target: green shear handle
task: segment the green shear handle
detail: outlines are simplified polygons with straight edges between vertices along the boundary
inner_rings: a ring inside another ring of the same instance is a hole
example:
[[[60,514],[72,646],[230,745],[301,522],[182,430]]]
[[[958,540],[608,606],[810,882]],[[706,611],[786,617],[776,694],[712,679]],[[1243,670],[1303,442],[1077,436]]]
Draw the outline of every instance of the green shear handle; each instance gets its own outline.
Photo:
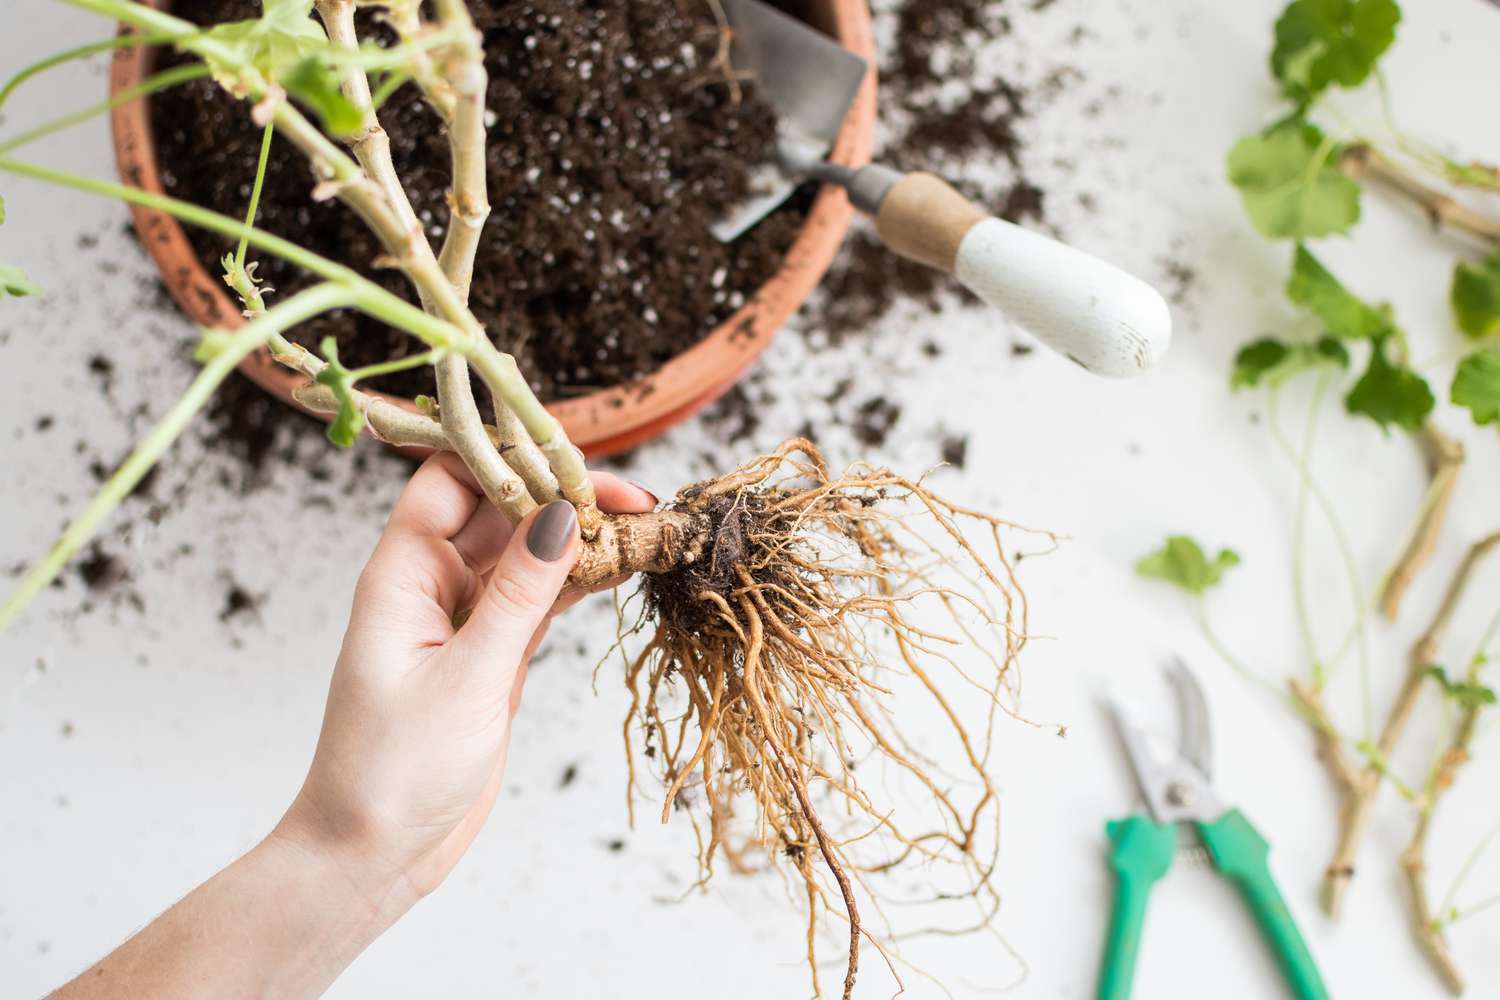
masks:
[[[1276,957],[1298,1000],[1328,1000],[1328,992],[1267,866],[1268,844],[1237,810],[1230,809],[1214,822],[1196,824],[1216,868],[1238,886],[1276,953]],[[1146,907],[1151,888],[1169,869],[1176,844],[1175,823],[1156,823],[1145,816],[1133,816],[1106,826],[1114,848],[1110,860],[1117,877],[1117,892],[1097,995],[1100,1000],[1129,1000]]]
[[[1272,945],[1281,968],[1299,1000],[1328,1000],[1328,994],[1314,961],[1267,866],[1268,844],[1238,810],[1231,809],[1213,823],[1197,823],[1198,828],[1217,869],[1234,882],[1246,899],[1263,932]]]
[[[1117,877],[1117,889],[1098,993],[1099,1000],[1129,1000],[1148,899],[1152,887],[1169,869],[1176,844],[1175,824],[1158,824],[1141,814],[1107,824],[1107,832],[1114,846],[1110,861]]]

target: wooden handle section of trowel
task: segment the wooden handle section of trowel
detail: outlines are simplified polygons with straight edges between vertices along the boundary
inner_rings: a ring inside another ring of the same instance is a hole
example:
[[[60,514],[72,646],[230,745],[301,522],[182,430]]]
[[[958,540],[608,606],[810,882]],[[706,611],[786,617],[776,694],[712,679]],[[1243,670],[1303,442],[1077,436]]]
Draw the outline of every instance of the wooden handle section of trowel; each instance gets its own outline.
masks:
[[[934,175],[918,172],[896,178],[880,195],[873,212],[882,242],[896,254],[952,274],[983,300],[1007,313],[1043,342],[1095,374],[1120,378],[1140,374],[1154,365],[1170,343],[1171,323],[1167,304],[1153,287],[1109,263],[1049,238],[991,216]]]

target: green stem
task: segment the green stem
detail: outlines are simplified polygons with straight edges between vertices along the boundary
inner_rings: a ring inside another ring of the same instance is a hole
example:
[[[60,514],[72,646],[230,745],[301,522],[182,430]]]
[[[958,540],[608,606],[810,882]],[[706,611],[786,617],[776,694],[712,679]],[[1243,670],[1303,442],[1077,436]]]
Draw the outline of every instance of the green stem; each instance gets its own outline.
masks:
[[[21,84],[47,70],[66,63],[86,58],[98,53],[123,48],[158,44],[170,40],[167,36],[134,33],[117,35],[105,40],[75,47],[47,57],[22,69],[12,76],[0,90],[0,108]]]
[[[0,631],[4,630],[43,588],[51,583],[74,554],[88,542],[103,521],[136,486],[183,431],[229,373],[246,357],[274,335],[323,312],[351,304],[354,297],[350,289],[337,284],[322,283],[297,294],[239,329],[220,352],[207,361],[189,387],[92,498],[81,514],[69,524],[45,558],[30,569],[0,607]]]
[[[1459,921],[1473,916],[1500,903],[1500,894],[1496,894],[1483,899],[1477,903],[1461,909],[1452,909],[1445,911],[1451,915],[1444,923],[1450,925]]]
[[[1299,628],[1311,670],[1314,690],[1321,690],[1324,682],[1324,670],[1312,623],[1312,616],[1306,592],[1306,541],[1308,514],[1310,503],[1309,477],[1299,477],[1292,550],[1293,592]],[[1309,410],[1302,449],[1296,461],[1304,467],[1309,463],[1314,441],[1318,412],[1326,386],[1326,375],[1320,373]],[[1273,428],[1279,428],[1279,389],[1274,384],[1268,391],[1267,420]]]
[[[1483,836],[1465,860],[1445,895],[1439,910],[1439,920],[1443,915],[1455,912],[1454,900],[1463,882],[1500,833],[1500,821],[1497,821]],[[1500,899],[1500,895],[1483,901],[1475,906],[1468,908],[1458,916],[1470,916]]]
[[[351,370],[349,376],[352,382],[357,382],[420,367],[434,365],[449,352],[445,350],[436,349],[407,357],[370,365]]]
[[[1478,680],[1478,673],[1489,660],[1490,656],[1489,650],[1500,631],[1500,608],[1497,608],[1479,642],[1475,652],[1470,661],[1470,681]]]
[[[265,179],[275,126],[273,121],[266,124],[264,131],[253,186],[244,223],[246,227],[252,227],[256,217]],[[243,268],[248,244],[248,234],[242,233],[237,249],[235,261],[237,267]]]
[[[412,74],[404,70],[393,70],[384,77],[372,95],[371,102],[372,110],[379,110],[394,93],[412,79]]]
[[[200,29],[190,22],[131,0],[60,0],[68,5],[95,13],[110,19],[144,29],[148,34],[160,36],[160,40],[180,43],[193,39],[213,52],[215,56],[232,65],[241,65],[240,60],[233,51],[200,34]]]
[[[1401,796],[1410,802],[1417,802],[1419,798],[1413,787],[1398,776],[1391,768],[1388,761],[1378,747],[1366,739],[1356,744],[1356,748],[1364,757],[1369,768],[1384,779],[1388,780]]]
[[[353,294],[352,304],[384,322],[407,331],[433,347],[447,348],[465,353],[473,350],[475,336],[451,323],[428,314],[352,270],[282,238],[223,215],[180,200],[112,182],[74,175],[31,163],[0,157],[0,171],[40,180],[161,211],[187,223],[234,238],[247,235],[250,245],[287,260],[329,281],[345,285]]]
[[[1197,622],[1205,639],[1213,650],[1237,673],[1247,680],[1260,686],[1280,700],[1287,701],[1287,696],[1280,688],[1246,665],[1232,653],[1209,623],[1205,602],[1199,597],[1194,601]]]
[[[254,100],[266,97],[271,83],[232,46],[224,45],[189,22],[130,0],[60,0],[69,5],[93,12],[158,35],[226,71],[237,73],[246,94]],[[279,128],[303,149],[329,179],[352,182],[363,177],[358,165],[286,100],[280,99],[276,105],[272,118]]]
[[[207,66],[200,63],[175,67],[150,76],[140,83],[113,94],[109,99],[34,127],[0,144],[0,154],[9,153],[27,144],[108,112],[123,104],[182,83],[208,76],[210,72]]]
[[[1368,739],[1373,729],[1373,708],[1369,674],[1369,658],[1366,623],[1367,606],[1360,586],[1358,570],[1352,547],[1334,505],[1311,472],[1309,461],[1300,456],[1275,421],[1268,419],[1268,425],[1275,443],[1295,468],[1298,475],[1326,520],[1335,542],[1350,591],[1354,609],[1354,625],[1357,635],[1361,669],[1361,684],[1363,696],[1364,734]],[[1320,391],[1314,401],[1319,403],[1323,395]]]

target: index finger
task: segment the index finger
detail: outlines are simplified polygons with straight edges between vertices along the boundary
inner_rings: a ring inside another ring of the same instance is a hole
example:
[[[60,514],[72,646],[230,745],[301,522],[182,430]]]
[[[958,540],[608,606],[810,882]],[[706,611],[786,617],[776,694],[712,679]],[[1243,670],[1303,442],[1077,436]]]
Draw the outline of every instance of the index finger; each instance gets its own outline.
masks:
[[[476,479],[460,458],[452,452],[439,452],[426,459],[401,492],[388,519],[385,534],[390,535],[408,535],[447,539],[458,533],[470,519],[483,499],[483,493]]]

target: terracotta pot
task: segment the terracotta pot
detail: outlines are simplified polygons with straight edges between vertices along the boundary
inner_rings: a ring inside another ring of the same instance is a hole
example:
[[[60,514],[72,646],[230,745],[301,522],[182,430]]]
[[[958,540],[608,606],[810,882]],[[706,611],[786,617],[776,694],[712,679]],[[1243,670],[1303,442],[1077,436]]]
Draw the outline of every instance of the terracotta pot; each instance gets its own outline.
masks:
[[[636,382],[549,404],[573,442],[593,458],[619,452],[657,436],[718,398],[740,379],[825,274],[845,234],[853,211],[841,189],[826,187],[816,197],[804,227],[787,254],[780,270],[748,300],[745,306],[692,347]],[[234,328],[244,321],[221,279],[202,267],[176,219],[136,206],[131,210],[138,232],[176,303],[201,325]],[[116,107],[111,117],[118,170],[125,182],[151,192],[163,192],[150,123],[147,98]],[[867,0],[821,0],[817,4],[819,26],[874,65],[874,44]],[[832,159],[850,165],[864,164],[869,158],[875,117],[875,73],[870,72],[834,148]],[[296,406],[290,393],[301,377],[276,364],[263,349],[241,363],[241,372],[289,405]],[[111,93],[139,83],[150,73],[154,52],[144,47],[118,50],[111,71]],[[153,6],[164,7],[167,0],[150,0]],[[410,400],[391,400],[411,408]]]

